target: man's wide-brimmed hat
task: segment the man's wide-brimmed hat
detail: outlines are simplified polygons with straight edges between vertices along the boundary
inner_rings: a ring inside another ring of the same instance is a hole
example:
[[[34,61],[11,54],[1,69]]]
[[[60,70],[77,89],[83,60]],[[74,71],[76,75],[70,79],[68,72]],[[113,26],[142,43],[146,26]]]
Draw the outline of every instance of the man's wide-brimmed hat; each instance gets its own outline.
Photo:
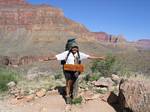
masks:
[[[69,50],[73,48],[79,48],[77,42],[76,43],[76,38],[70,38],[72,39],[68,39],[66,46],[66,50]]]
[[[78,44],[76,42],[71,44],[71,48],[78,48]]]

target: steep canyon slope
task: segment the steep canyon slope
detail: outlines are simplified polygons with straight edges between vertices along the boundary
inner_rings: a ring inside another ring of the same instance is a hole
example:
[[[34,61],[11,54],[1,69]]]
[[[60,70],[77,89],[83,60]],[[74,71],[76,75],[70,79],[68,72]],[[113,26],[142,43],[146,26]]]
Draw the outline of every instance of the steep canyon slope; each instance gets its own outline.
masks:
[[[81,24],[71,20],[65,17],[63,12],[61,9],[48,5],[33,5],[29,3],[24,0],[0,0],[0,56],[6,56],[10,57],[13,61],[18,59],[18,57],[29,56],[29,60],[27,57],[27,64],[30,60],[37,60],[30,57],[30,56],[53,55],[60,52],[64,51],[65,43],[68,38],[76,38],[82,51],[90,54],[99,55],[108,53],[112,53],[116,54],[128,63],[128,62],[132,63],[131,66],[137,66],[142,63],[144,70],[150,59],[148,58],[150,54],[147,46],[145,52],[145,44],[141,41],[137,43],[133,42],[134,43],[127,42],[123,36],[121,35],[116,36],[108,34],[104,32],[92,32],[88,30],[85,26]],[[150,44],[146,44],[148,47]],[[142,59],[144,55],[145,59]],[[149,68],[145,70],[149,70]]]

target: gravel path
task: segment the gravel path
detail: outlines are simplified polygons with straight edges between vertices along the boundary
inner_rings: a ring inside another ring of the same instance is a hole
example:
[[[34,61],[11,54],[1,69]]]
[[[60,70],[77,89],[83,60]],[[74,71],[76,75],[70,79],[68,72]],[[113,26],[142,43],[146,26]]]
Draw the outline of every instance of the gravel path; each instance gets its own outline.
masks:
[[[66,105],[64,100],[61,95],[57,92],[54,94],[48,95],[44,97],[36,99],[30,102],[26,102],[22,103],[21,102],[17,104],[11,104],[11,100],[5,101],[0,101],[0,112],[116,112],[112,107],[105,102],[101,101],[100,99],[88,101],[87,103],[80,105]]]

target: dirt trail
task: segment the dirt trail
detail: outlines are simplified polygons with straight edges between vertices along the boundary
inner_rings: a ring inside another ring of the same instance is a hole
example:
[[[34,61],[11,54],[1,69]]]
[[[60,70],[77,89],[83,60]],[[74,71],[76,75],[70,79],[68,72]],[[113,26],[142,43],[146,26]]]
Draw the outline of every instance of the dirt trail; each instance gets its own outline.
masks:
[[[116,112],[109,104],[105,102],[100,100],[101,99],[96,99],[98,100],[92,100],[88,102],[85,104],[78,106],[74,106],[73,105],[72,110],[75,110],[71,112]]]
[[[62,96],[57,92],[54,94],[48,95],[44,97],[36,99],[30,102],[16,104],[14,105],[10,104],[11,101],[0,101],[0,112],[116,112],[112,107],[105,102],[101,101],[100,99],[88,101],[87,103],[80,105],[66,105],[64,100]]]

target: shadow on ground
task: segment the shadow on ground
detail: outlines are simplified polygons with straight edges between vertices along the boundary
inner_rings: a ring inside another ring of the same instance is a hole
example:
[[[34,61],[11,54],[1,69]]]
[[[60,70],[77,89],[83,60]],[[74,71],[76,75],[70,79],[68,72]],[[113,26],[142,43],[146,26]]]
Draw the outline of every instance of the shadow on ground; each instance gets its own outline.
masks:
[[[58,86],[54,88],[56,89],[54,90],[58,90],[59,94],[62,96],[66,103],[66,96],[65,98],[66,94],[65,88],[67,87],[64,86]]]
[[[125,99],[123,95],[121,101],[120,99],[117,95],[112,92],[111,93],[107,100],[108,104],[110,104],[116,111],[117,112],[133,112],[131,109],[127,108],[126,109],[124,105],[126,104],[125,103]]]

